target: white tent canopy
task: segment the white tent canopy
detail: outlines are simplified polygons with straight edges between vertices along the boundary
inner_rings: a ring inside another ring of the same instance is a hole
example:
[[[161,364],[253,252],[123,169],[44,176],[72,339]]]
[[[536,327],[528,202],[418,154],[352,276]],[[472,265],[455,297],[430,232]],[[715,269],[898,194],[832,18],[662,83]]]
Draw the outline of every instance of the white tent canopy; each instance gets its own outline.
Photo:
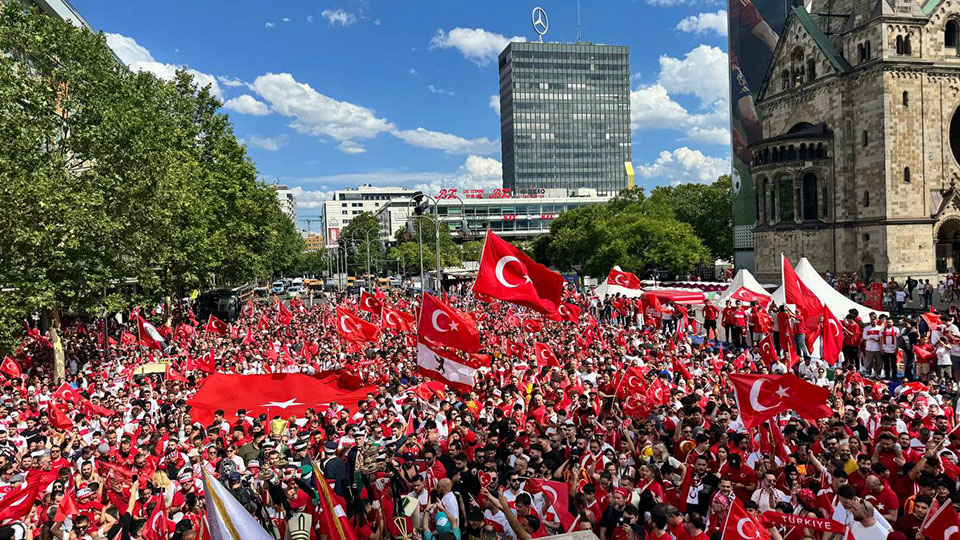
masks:
[[[731,295],[741,288],[745,288],[756,294],[767,297],[771,296],[757,281],[751,273],[745,269],[739,270],[730,284],[720,297],[713,301],[714,305],[724,306],[726,301],[730,299]]]
[[[806,258],[801,258],[797,264],[795,270],[799,278],[830,310],[834,316],[841,320],[846,316],[850,309],[856,309],[861,317],[865,320],[868,314],[872,312],[878,315],[888,314],[883,311],[872,309],[857,303],[840,293],[823,279]],[[785,300],[784,288],[782,284],[772,295],[774,301],[778,304],[783,304]]]
[[[594,289],[594,295],[602,299],[619,293],[622,297],[635,298],[642,296],[643,290],[626,288],[615,284],[608,283],[609,277]],[[614,266],[614,269],[618,271],[622,271],[619,266]]]

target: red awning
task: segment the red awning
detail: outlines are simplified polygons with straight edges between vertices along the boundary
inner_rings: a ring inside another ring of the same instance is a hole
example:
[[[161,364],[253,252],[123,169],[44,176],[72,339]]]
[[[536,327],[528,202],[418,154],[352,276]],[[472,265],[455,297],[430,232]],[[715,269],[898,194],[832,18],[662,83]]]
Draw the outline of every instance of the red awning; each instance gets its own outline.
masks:
[[[704,304],[706,299],[705,295],[702,291],[696,290],[663,289],[657,290],[648,290],[644,291],[643,295],[654,295],[661,301],[669,301],[682,304]]]

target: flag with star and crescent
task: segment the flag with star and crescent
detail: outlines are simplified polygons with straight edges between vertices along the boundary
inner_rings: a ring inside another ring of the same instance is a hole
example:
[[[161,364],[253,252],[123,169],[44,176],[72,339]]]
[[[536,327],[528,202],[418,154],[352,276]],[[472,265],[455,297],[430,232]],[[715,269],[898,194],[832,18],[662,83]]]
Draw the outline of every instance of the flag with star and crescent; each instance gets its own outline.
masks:
[[[830,395],[830,390],[809,383],[791,374],[784,375],[730,375],[729,380],[733,386],[740,415],[746,429],[750,429],[785,410],[792,409],[802,417],[811,420],[832,416],[834,412],[826,403]]]

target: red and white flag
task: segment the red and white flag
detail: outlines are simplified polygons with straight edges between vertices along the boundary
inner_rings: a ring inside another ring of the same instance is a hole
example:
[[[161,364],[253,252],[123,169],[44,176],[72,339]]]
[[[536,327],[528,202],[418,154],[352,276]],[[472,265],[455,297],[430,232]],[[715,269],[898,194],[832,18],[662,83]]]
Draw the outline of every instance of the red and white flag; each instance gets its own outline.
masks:
[[[778,358],[772,336],[772,334],[767,334],[760,342],[759,346],[760,354],[762,360],[768,369],[777,362]]]
[[[474,353],[480,350],[481,346],[479,334],[473,321],[429,294],[424,292],[417,329],[418,335],[421,340],[425,339],[441,345],[470,353]]]
[[[376,296],[367,292],[366,290],[361,290],[359,301],[359,310],[368,312],[378,316],[380,316],[383,305],[381,300]]]
[[[619,266],[614,266],[608,275],[607,282],[608,285],[614,285],[633,290],[642,290],[641,280],[634,274],[620,270]]]
[[[545,366],[550,367],[560,367],[561,365],[554,352],[548,345],[540,343],[535,344],[536,365],[539,367]]]
[[[204,328],[206,332],[211,332],[216,334],[222,336],[226,333],[227,329],[227,324],[223,321],[211,314],[208,319],[207,323],[205,324]]]
[[[725,521],[722,532],[722,538],[725,540],[771,540],[771,535],[763,525],[758,518],[751,516],[745,509],[739,499],[734,498]]]
[[[557,307],[557,317],[553,320],[561,320],[565,321],[576,322],[579,320],[581,312],[581,308],[575,304],[563,302]]]
[[[841,324],[829,309],[825,308],[823,312],[822,346],[823,358],[828,364],[833,365],[838,361],[839,355],[842,350],[844,333]]]
[[[213,373],[215,370],[215,351],[212,349],[203,355],[198,359],[193,359],[188,357],[186,368],[187,371],[194,370],[199,370],[208,373]]]
[[[782,260],[782,275],[785,303],[796,305],[800,311],[808,348],[812,346],[818,332],[821,318],[825,309],[823,304],[820,300],[801,280],[785,256],[781,254]]]
[[[167,540],[172,530],[171,524],[167,517],[167,512],[164,497],[158,497],[153,512],[147,520],[142,529],[142,535],[145,540]]]
[[[563,276],[534,261],[520,250],[500,238],[488,230],[481,257],[478,274],[473,287],[473,292],[488,295],[501,300],[524,306],[548,316],[556,316],[558,307],[561,303],[563,284]]]
[[[741,418],[745,428],[749,429],[785,410],[794,409],[801,417],[811,420],[832,416],[835,412],[826,404],[831,392],[828,389],[814,385],[799,378],[792,374],[784,375],[730,375],[729,379],[733,386]]]
[[[337,330],[343,340],[350,341],[357,341],[372,342],[377,340],[379,336],[379,327],[365,320],[353,313],[343,306],[337,306],[336,310],[337,326]]]
[[[514,341],[508,339],[504,339],[504,346],[508,355],[515,358],[523,358],[525,354],[525,347],[521,344]]]
[[[79,403],[83,398],[68,383],[63,383],[52,396],[55,398],[74,403]]]
[[[139,339],[142,346],[162,351],[162,345],[165,340],[151,323],[147,322],[143,317],[136,313],[136,317]]]
[[[410,332],[414,330],[415,320],[414,316],[387,304],[383,304],[381,311],[381,327],[384,328],[397,330],[403,332]]]
[[[567,531],[573,523],[574,519],[569,510],[569,488],[567,484],[563,482],[552,481],[537,479],[529,479],[524,484],[523,489],[532,495],[540,493],[549,504],[561,524],[561,529]]]
[[[477,366],[469,360],[464,360],[452,352],[442,351],[428,346],[420,341],[417,346],[417,352],[418,370],[421,374],[446,383],[449,386],[460,391],[467,391],[473,388],[475,384],[475,376],[477,372]]]
[[[48,414],[52,425],[56,429],[68,431],[72,430],[74,425],[68,416],[58,407],[51,402],[48,406],[49,406]]]
[[[960,540],[960,519],[953,505],[949,503],[940,505],[936,512],[929,513],[921,525],[919,532],[927,538],[935,540]]]
[[[314,477],[317,487],[321,512],[319,522],[320,530],[324,531],[329,540],[358,540],[358,536],[354,527],[345,510],[346,506],[345,500],[334,492],[322,475],[315,474]],[[313,466],[316,471],[318,467],[314,462]]]
[[[5,356],[0,364],[0,371],[12,378],[18,378],[22,377],[22,370],[18,363],[12,358],[8,356]]]
[[[43,475],[38,472],[27,473],[27,482],[25,486],[14,491],[9,492],[0,499],[0,522],[5,523],[11,521],[21,520],[28,515],[38,497],[40,489],[40,485]]]

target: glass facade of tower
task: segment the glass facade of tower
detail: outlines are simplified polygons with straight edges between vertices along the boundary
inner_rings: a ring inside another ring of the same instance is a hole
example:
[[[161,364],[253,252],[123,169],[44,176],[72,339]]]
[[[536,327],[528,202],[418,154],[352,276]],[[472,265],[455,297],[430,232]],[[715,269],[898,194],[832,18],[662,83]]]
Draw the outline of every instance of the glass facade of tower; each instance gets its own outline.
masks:
[[[631,160],[629,47],[584,43],[565,43],[515,42],[509,44],[499,56],[503,186],[521,194],[549,188],[592,188],[603,194],[614,194],[628,186],[624,163]]]

